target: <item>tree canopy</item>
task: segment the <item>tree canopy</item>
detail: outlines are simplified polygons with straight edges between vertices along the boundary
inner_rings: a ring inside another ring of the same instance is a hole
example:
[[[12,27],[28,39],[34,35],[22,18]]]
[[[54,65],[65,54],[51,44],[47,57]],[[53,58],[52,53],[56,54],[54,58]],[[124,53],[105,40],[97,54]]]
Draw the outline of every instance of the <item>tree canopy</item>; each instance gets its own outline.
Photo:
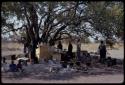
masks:
[[[61,1],[63,2],[3,2],[2,5],[1,9],[2,25],[2,33],[13,31],[17,34],[17,30],[20,29],[21,31],[21,37],[23,33],[29,42],[34,39],[38,40],[40,42],[48,42],[55,41],[61,39],[62,35],[65,34],[69,36],[70,35],[78,35],[79,37],[92,36],[97,33],[101,34],[105,37],[111,37],[115,36],[119,37],[123,36],[123,25],[124,21],[123,14],[124,14],[123,9],[123,3],[121,2],[103,2],[105,1],[97,2],[87,2],[81,1],[73,2],[75,1],[69,2],[70,1],[65,2]],[[19,28],[18,25],[21,24]],[[16,20],[11,20],[14,19]]]

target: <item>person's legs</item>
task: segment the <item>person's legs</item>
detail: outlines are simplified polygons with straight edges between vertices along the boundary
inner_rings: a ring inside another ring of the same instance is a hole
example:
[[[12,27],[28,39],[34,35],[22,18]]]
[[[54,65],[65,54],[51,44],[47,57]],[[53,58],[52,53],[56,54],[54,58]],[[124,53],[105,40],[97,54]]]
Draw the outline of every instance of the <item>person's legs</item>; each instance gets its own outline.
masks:
[[[103,57],[101,55],[100,58],[99,62],[102,63],[103,63]]]
[[[102,61],[103,59],[103,64],[105,64],[106,60],[106,53],[103,53],[102,59],[103,57]]]
[[[80,52],[78,50],[77,55],[77,60],[80,61]]]
[[[102,65],[105,61],[106,56],[105,53],[101,52],[100,55],[100,63],[102,63]]]

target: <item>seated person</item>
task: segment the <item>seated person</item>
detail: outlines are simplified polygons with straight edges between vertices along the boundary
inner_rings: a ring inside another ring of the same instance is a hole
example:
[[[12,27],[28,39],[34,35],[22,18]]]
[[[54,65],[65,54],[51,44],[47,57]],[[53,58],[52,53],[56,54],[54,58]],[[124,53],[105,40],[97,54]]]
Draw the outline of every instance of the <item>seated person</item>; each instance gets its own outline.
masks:
[[[67,62],[68,62],[72,61],[70,60],[73,59],[73,53],[71,52],[67,52],[65,57]]]
[[[87,53],[86,51],[82,53],[81,63],[85,63],[84,64],[88,61],[86,61],[88,57],[88,51]]]
[[[91,60],[92,62],[90,54],[88,53],[87,52],[86,60],[86,64],[87,66],[91,66]]]
[[[1,64],[1,68],[2,72],[3,72],[7,71],[7,67],[6,58],[4,57],[3,56]]]
[[[17,65],[17,71],[23,71],[22,65],[20,59]]]
[[[13,59],[11,63],[9,66],[9,71],[13,72],[17,72],[17,68],[16,63],[15,65]]]

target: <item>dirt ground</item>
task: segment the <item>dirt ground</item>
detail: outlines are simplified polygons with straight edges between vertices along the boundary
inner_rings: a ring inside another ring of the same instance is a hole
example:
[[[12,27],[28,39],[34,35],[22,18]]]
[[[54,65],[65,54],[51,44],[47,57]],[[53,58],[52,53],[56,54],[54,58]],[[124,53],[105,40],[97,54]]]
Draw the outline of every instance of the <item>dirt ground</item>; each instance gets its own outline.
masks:
[[[8,79],[2,78],[2,82],[5,83],[123,83],[124,75],[122,74],[118,74],[114,75],[103,75],[93,76],[85,77],[87,76],[82,76],[69,80],[49,80],[35,79],[28,78],[18,79]]]

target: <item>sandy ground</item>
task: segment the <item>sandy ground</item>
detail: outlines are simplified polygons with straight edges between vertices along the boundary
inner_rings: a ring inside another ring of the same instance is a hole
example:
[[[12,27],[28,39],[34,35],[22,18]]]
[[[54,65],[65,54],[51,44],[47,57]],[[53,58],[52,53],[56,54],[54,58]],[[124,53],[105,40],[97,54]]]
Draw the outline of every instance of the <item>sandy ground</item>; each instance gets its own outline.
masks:
[[[4,55],[18,54],[16,55],[20,54],[23,54],[23,44],[13,43],[2,43],[2,55],[6,56]],[[108,49],[108,53],[110,53],[111,57],[121,59],[125,58],[124,57],[124,45],[122,44],[121,46],[117,45],[115,45],[115,48],[117,49],[109,50]],[[93,43],[91,44],[81,44],[81,50],[87,50],[89,52],[97,52],[97,51],[99,44],[100,43]],[[10,48],[11,49],[12,48],[16,48],[21,50],[12,51],[8,50],[5,49]],[[63,44],[63,49],[68,49],[68,44]],[[77,45],[73,44],[73,52],[77,51],[76,50],[76,46]]]
[[[119,74],[114,74],[110,75],[112,74],[100,75],[84,76],[80,75],[82,76],[78,76],[74,78],[66,80],[53,80],[55,79],[51,80],[39,79],[27,78],[29,77],[19,79],[15,79],[11,78],[12,79],[2,78],[2,82],[5,83],[122,83],[124,79],[124,74],[122,73]],[[122,46],[117,49],[112,50],[108,50],[109,54],[110,52],[111,57],[122,59],[124,59],[124,53],[123,46]],[[98,45],[100,44],[82,44],[82,50],[88,50],[89,52],[93,52],[97,51]],[[10,50],[10,52],[3,50],[2,51],[2,55],[8,55],[12,53]],[[74,44],[73,48],[74,47],[73,51],[77,50],[76,49],[76,47]],[[67,45],[63,45],[63,46],[66,50],[67,48],[66,49]],[[14,53],[17,53],[17,51],[15,52],[14,50]],[[19,54],[21,54],[20,52]],[[22,46],[21,47],[22,49]]]
[[[82,76],[69,80],[40,80],[42,79],[39,80],[27,78],[20,79],[14,80],[16,79],[6,79],[2,78],[2,82],[5,83],[123,83],[124,76],[122,75],[124,74],[118,74],[114,75],[102,75],[87,77]]]

